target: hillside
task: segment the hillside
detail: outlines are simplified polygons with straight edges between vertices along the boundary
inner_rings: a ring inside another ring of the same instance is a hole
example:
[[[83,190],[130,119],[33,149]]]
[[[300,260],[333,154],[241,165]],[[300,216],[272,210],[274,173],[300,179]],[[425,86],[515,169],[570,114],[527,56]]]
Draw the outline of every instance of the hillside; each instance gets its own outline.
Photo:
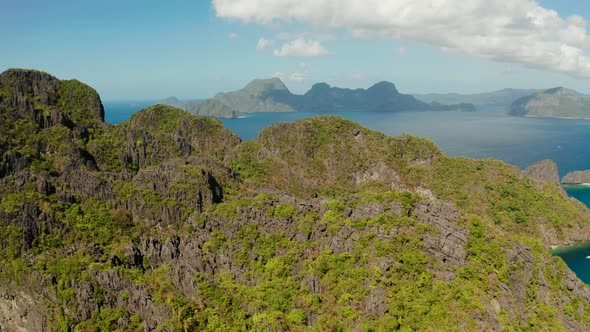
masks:
[[[182,102],[175,97],[170,97],[158,102],[158,104],[166,105],[182,109],[195,115],[222,118],[236,118],[242,115],[242,113],[237,111],[214,99],[198,100],[194,100]]]
[[[48,74],[26,70],[10,70],[0,74],[0,111],[3,134],[0,145],[0,326],[6,330],[107,331],[354,330],[588,330],[590,326],[590,288],[577,279],[560,258],[551,255],[550,246],[590,239],[590,213],[584,205],[565,196],[555,179],[555,167],[545,164],[524,172],[499,161],[447,157],[430,141],[406,135],[390,137],[337,117],[323,116],[270,126],[254,140],[243,142],[217,120],[198,116],[161,104],[141,111],[117,127],[105,123],[100,99],[93,89],[77,81],[62,81]]]
[[[516,100],[509,108],[510,115],[522,116],[549,117],[583,119],[590,118],[590,97],[586,97],[572,90],[559,87],[550,89]]]
[[[465,103],[473,104],[477,107],[507,107],[513,103],[517,99],[539,92],[539,90],[529,89],[516,89],[506,88],[500,90],[474,94],[462,94],[452,93],[444,94],[440,93],[424,94],[415,94],[414,96],[419,100],[429,103],[435,102],[446,105]]]
[[[438,103],[424,103],[409,95],[400,94],[392,82],[380,82],[367,89],[347,89],[332,87],[325,83],[314,84],[311,89],[303,95],[292,94],[279,78],[257,79],[249,83],[245,88],[235,91],[217,94],[214,98],[183,103],[172,96],[159,103],[181,108],[197,115],[224,117],[234,117],[244,113],[257,112],[314,112],[361,111],[397,112],[412,111],[475,111],[475,106],[462,102],[455,105],[445,105]]]

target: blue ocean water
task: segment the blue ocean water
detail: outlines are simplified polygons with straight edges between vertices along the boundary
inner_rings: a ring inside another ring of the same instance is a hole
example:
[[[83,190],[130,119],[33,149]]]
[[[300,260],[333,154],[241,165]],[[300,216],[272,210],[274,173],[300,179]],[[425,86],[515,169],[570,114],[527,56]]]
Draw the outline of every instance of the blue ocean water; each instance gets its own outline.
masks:
[[[103,104],[105,111],[105,121],[114,124],[118,124],[130,118],[132,114],[141,110],[155,103],[154,101],[147,101],[143,100],[139,101],[130,100],[128,101],[104,101]]]
[[[452,156],[462,156],[476,158],[495,158],[523,168],[543,159],[551,159],[557,163],[561,175],[576,170],[590,169],[590,145],[586,142],[590,134],[590,120],[548,119],[510,116],[502,109],[485,109],[474,112],[421,112],[399,113],[361,112],[335,112],[330,114],[343,117],[359,123],[369,128],[391,135],[398,135],[404,133],[428,138],[438,145],[445,154]],[[228,128],[245,140],[254,139],[262,129],[278,122],[292,122],[300,119],[318,115],[317,113],[251,113],[242,118],[221,120]],[[590,283],[590,259],[585,258],[590,255],[590,244],[567,248],[563,248],[556,252],[583,281]],[[126,120],[133,113],[151,104],[147,102],[104,102],[107,121],[115,124]],[[564,188],[571,195],[590,207],[590,186],[568,186]]]
[[[515,117],[509,116],[503,109],[492,109],[475,112],[418,112],[408,113],[352,112],[337,112],[331,113],[352,120],[372,129],[391,135],[398,135],[404,133],[428,138],[438,145],[447,155],[480,158],[493,158],[502,160],[522,168],[526,167],[538,161],[549,158],[557,162],[561,175],[574,170],[590,168],[590,145],[586,143],[586,137],[590,137],[590,121]],[[225,125],[245,140],[252,139],[264,128],[276,122],[289,122],[316,115],[315,113],[250,113],[245,118],[221,120]]]

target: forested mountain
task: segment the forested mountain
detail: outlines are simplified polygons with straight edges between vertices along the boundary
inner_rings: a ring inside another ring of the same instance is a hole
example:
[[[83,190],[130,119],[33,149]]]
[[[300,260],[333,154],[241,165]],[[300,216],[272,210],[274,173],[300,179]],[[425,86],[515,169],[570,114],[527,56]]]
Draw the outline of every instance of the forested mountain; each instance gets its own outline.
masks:
[[[106,123],[99,95],[90,87],[77,81],[63,81],[43,72],[15,69],[0,74],[0,295],[0,326],[7,330],[54,331],[124,331],[337,330],[590,330],[590,288],[581,282],[560,258],[551,255],[550,246],[586,240],[590,237],[590,213],[584,205],[565,196],[549,166],[534,167],[525,172],[499,161],[447,157],[428,140],[405,135],[392,138],[338,117],[324,116],[270,126],[254,140],[243,142],[215,119],[196,116],[170,106],[156,105],[135,114],[130,120],[115,126]]]

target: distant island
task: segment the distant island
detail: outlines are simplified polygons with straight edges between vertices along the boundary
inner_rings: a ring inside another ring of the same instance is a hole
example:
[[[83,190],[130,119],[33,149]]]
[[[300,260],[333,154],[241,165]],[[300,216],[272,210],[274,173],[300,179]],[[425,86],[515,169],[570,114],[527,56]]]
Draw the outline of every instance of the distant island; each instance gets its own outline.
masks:
[[[523,97],[513,102],[508,109],[509,114],[517,116],[549,117],[554,118],[590,119],[590,97],[585,96],[575,91],[561,87],[558,87],[535,93],[529,96]]]
[[[590,170],[584,170],[582,171],[574,171],[567,174],[562,178],[561,182],[564,184],[568,184],[572,185],[579,184],[590,184]]]
[[[465,94],[451,93],[443,94],[439,93],[423,94],[415,94],[414,96],[418,99],[425,102],[430,103],[434,102],[446,105],[465,103],[473,104],[477,107],[490,107],[494,106],[499,107],[506,107],[511,105],[517,99],[539,92],[541,90],[529,89],[518,89],[506,88],[501,90],[472,94]]]
[[[316,83],[309,91],[302,95],[293,94],[279,78],[257,79],[252,81],[244,88],[236,91],[221,93],[210,99],[181,102],[176,97],[170,97],[158,103],[177,107],[198,115],[227,118],[235,118],[245,113],[258,112],[321,112],[354,111],[401,112],[414,111],[475,111],[475,106],[469,103],[445,104],[437,102],[426,103],[417,99],[412,96],[399,93],[394,84],[390,82],[380,82],[375,84],[367,89],[349,89],[333,87],[325,83]]]

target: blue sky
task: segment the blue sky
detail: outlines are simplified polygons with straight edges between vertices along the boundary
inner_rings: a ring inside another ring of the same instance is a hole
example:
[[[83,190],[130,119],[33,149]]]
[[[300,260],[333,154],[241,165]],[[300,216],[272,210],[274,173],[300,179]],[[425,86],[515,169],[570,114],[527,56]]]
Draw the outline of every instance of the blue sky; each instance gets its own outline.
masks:
[[[583,28],[582,40],[570,41],[563,33],[546,43],[542,32],[537,39],[527,37],[526,41],[540,48],[533,56],[518,49],[499,53],[484,48],[477,38],[467,38],[472,31],[466,28],[466,37],[452,31],[459,29],[454,23],[442,23],[438,30],[422,31],[406,22],[374,24],[368,33],[360,33],[367,16],[338,18],[339,10],[330,13],[330,8],[314,8],[310,6],[329,6],[329,1],[259,0],[263,8],[243,8],[257,2],[244,0],[188,1],[84,1],[0,0],[0,72],[12,67],[40,69],[63,79],[76,78],[96,88],[104,100],[160,99],[173,95],[182,98],[206,98],[218,92],[241,88],[251,79],[279,76],[292,91],[303,93],[314,83],[323,81],[336,86],[355,88],[365,88],[378,81],[387,80],[394,82],[400,91],[408,93],[435,92],[482,92],[506,87],[529,88],[546,88],[563,85],[590,94],[590,74],[586,73],[585,55],[587,46],[585,20],[590,19],[590,8],[584,1],[564,0],[548,0],[535,3],[529,0],[516,0],[525,7],[512,9],[515,21],[533,8],[554,9],[563,20],[572,15],[579,15],[584,22],[575,21],[572,25]],[[554,43],[573,45],[584,53],[565,63],[554,63],[542,55],[551,54]],[[359,15],[374,15],[378,4],[397,3],[389,0],[358,0],[358,4],[369,3],[375,7],[358,10]],[[523,27],[498,33],[532,36],[545,27]],[[486,35],[490,42],[511,46],[519,43],[518,39],[499,39],[492,35]],[[424,17],[411,23],[426,26],[433,22],[431,17]],[[465,1],[437,1],[446,6],[461,6]],[[261,38],[272,42],[265,49],[256,49]],[[289,6],[303,7],[299,14],[293,14]],[[482,20],[475,10],[471,22]],[[316,15],[317,11],[333,15],[327,18]],[[498,8],[497,17],[505,17],[507,13]],[[355,5],[355,0],[342,0],[349,6]],[[549,21],[546,29],[556,29]],[[489,16],[497,15],[490,9]],[[414,4],[428,2],[415,0]]]

